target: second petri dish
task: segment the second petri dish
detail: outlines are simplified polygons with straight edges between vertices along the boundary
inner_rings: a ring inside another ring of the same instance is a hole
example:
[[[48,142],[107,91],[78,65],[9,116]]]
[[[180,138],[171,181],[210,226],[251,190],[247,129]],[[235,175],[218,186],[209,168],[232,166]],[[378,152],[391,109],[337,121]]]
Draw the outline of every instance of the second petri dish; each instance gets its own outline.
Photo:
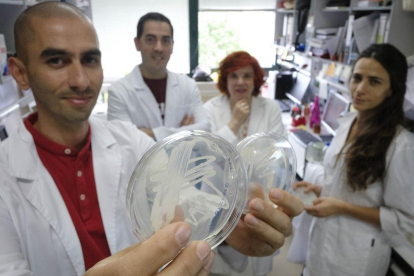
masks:
[[[140,241],[146,240],[158,230],[173,222],[184,221],[188,223],[192,229],[190,240],[206,240],[213,249],[228,236],[236,225],[243,211],[247,197],[247,174],[242,160],[236,149],[229,143],[223,139],[210,133],[202,131],[184,131],[165,138],[148,151],[137,165],[130,180],[127,193],[127,207],[135,234]]]
[[[296,172],[296,157],[293,149],[290,143],[283,137],[270,132],[261,132],[247,137],[238,143],[237,149],[242,158],[247,171],[249,182],[249,191],[248,199],[244,213],[248,211],[248,204],[251,199],[258,197],[264,198],[269,203],[273,204],[268,197],[269,191],[273,188],[277,188],[290,191],[295,180]]]

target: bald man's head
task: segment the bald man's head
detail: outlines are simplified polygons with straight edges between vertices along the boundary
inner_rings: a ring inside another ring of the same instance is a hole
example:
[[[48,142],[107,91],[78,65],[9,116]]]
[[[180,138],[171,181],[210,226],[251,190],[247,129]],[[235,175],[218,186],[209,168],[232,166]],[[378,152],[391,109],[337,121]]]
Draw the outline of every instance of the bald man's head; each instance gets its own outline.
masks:
[[[35,36],[35,21],[32,19],[39,18],[43,19],[68,18],[87,22],[92,24],[89,18],[84,15],[78,8],[70,4],[62,2],[44,2],[39,4],[38,4],[31,7],[22,12],[17,19],[14,26],[14,31],[16,54],[21,61],[26,64],[28,63],[27,51],[27,47],[30,47],[30,42],[34,40]]]

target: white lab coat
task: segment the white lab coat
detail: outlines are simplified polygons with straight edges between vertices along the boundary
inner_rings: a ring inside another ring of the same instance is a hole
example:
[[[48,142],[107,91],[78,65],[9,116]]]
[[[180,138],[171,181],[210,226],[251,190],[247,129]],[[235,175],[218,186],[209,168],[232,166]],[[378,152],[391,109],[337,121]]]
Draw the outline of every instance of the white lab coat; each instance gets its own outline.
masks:
[[[345,142],[356,113],[351,113],[339,120],[340,126],[336,135],[326,153],[324,160],[325,177],[321,197],[335,197],[359,206],[380,208],[380,228],[374,225],[346,215],[336,215],[325,218],[314,218],[311,228],[309,248],[307,254],[305,276],[312,275],[327,275],[344,276],[373,275],[378,276],[385,275],[389,264],[392,242],[414,230],[414,189],[412,172],[414,168],[414,136],[402,127],[398,127],[398,132],[387,151],[386,160],[387,173],[384,182],[378,181],[368,186],[366,190],[353,192],[346,183],[346,173],[344,161],[345,149],[335,166],[337,156]],[[404,244],[408,244],[407,239]]]
[[[286,138],[287,138],[287,132],[283,124],[282,120],[280,107],[276,101],[258,96],[252,98],[250,118],[247,135],[251,135],[256,133],[265,131],[268,132],[273,132]],[[221,95],[216,97],[215,97],[204,104],[204,107],[211,126],[211,131],[216,134],[222,137],[234,145],[235,145],[239,142],[237,137],[227,125],[230,121],[232,116],[229,99],[226,95]]]
[[[82,275],[85,269],[82,249],[77,234],[66,206],[51,176],[39,159],[32,136],[22,123],[12,131],[9,138],[0,145],[0,275],[70,276]],[[154,143],[152,139],[138,130],[135,126],[129,123],[115,122],[107,122],[96,119],[90,119],[94,174],[103,223],[111,254],[115,253],[133,244],[138,242],[132,232],[132,228],[128,219],[125,205],[126,193],[130,177],[137,163],[143,155]]]
[[[194,81],[187,76],[174,73],[167,71],[166,105],[165,109],[164,122],[162,120],[161,114],[156,100],[153,94],[145,83],[142,76],[139,66],[136,66],[131,73],[122,79],[116,82],[109,88],[108,111],[108,120],[115,120],[130,121],[138,127],[143,127],[151,129],[154,133],[156,141],[159,141],[168,136],[177,132],[185,130],[202,130],[209,131],[210,129],[205,113],[202,107],[202,100],[198,89]],[[191,125],[179,127],[185,115],[193,115],[195,118],[195,123]]]
[[[215,248],[216,257],[212,270],[212,274],[223,275],[242,276],[258,276],[265,275],[272,270],[273,259],[277,252],[271,256],[257,258],[246,256],[238,252],[229,246]],[[276,133],[286,138],[287,134],[282,122],[280,107],[276,101],[257,96],[252,98],[250,118],[248,129],[248,136],[263,131]],[[236,145],[239,141],[237,137],[227,125],[231,119],[232,115],[229,99],[226,95],[220,95],[210,100],[203,105],[212,128],[212,132],[222,137],[234,145]]]

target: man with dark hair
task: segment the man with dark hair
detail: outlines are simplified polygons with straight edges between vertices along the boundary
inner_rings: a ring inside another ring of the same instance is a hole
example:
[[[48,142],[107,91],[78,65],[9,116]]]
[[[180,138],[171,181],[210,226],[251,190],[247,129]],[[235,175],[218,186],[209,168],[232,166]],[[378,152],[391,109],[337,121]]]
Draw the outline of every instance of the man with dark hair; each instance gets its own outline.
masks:
[[[197,241],[187,244],[191,234],[191,227],[183,222],[173,223],[158,231],[148,241],[137,244],[125,207],[127,184],[135,166],[154,141],[131,124],[124,122],[109,122],[89,117],[98,97],[103,78],[98,38],[90,20],[74,6],[61,2],[44,2],[28,8],[18,18],[15,25],[17,57],[9,58],[10,71],[21,89],[32,89],[37,106],[37,112],[32,114],[11,131],[9,138],[0,143],[0,275],[74,276],[83,274],[88,269],[87,276],[153,275],[170,260],[175,259],[159,275],[185,276],[208,275],[215,257],[206,241]],[[249,212],[227,238],[227,243],[243,254],[258,256],[271,254],[283,244],[285,236],[291,233],[291,218],[304,210],[300,201],[284,191],[275,191],[272,201],[283,208],[283,212],[260,199],[252,200],[249,205]]]
[[[204,111],[199,91],[194,81],[184,75],[173,73],[167,70],[167,64],[173,51],[173,28],[169,19],[160,13],[149,13],[140,18],[137,27],[137,36],[134,40],[136,49],[141,52],[142,63],[134,68],[130,74],[112,85],[109,89],[108,112],[108,120],[116,120],[129,121],[158,141],[170,135],[183,130],[209,130],[209,124]]]

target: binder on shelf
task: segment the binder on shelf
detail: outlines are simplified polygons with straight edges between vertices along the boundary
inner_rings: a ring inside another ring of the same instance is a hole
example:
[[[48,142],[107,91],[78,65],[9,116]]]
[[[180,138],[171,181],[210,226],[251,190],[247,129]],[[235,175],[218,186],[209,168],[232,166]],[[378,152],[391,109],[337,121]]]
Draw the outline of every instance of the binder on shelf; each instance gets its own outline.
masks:
[[[373,30],[371,34],[370,44],[375,44],[377,39],[378,34],[379,22],[379,18],[377,18],[376,20],[375,18]]]
[[[390,27],[390,21],[391,21],[389,16],[388,15],[386,26],[384,37],[384,43],[386,43],[390,40],[388,40]]]
[[[282,31],[283,38],[282,45],[286,46],[291,45],[293,44],[294,30],[294,16],[289,14],[288,14],[284,16],[283,27],[283,33]]]
[[[380,16],[379,21],[379,25],[377,39],[376,43],[380,44],[384,43],[384,40],[386,28],[388,16],[388,13],[381,13]]]
[[[341,38],[343,34],[343,27],[339,27],[337,32],[335,37],[334,37],[326,42],[326,46],[330,55],[331,59],[338,59],[333,57],[337,56],[337,54],[339,51],[339,45]]]
[[[348,21],[346,37],[345,42],[345,46],[350,46],[351,42],[352,35],[353,31],[352,28],[353,22],[355,18],[355,16],[354,15],[350,15]]]
[[[348,21],[346,36],[345,41],[344,51],[344,55],[343,62],[347,62],[349,57],[352,37],[353,32],[352,28],[352,24],[355,18],[355,16],[354,15],[350,15]]]
[[[374,31],[375,19],[379,17],[379,13],[372,13],[372,14],[365,16],[363,16],[353,21],[352,25],[352,29],[354,34],[355,39],[359,52],[361,52],[367,48],[371,43],[371,37]]]
[[[289,15],[288,20],[287,39],[287,45],[293,45],[294,43],[294,17],[293,15]]]
[[[346,35],[346,32],[348,28],[348,19],[345,23],[344,27],[341,27],[341,33],[339,37],[337,52],[338,59],[340,59],[343,54],[344,48],[344,43]],[[339,31],[338,32],[339,34]]]

